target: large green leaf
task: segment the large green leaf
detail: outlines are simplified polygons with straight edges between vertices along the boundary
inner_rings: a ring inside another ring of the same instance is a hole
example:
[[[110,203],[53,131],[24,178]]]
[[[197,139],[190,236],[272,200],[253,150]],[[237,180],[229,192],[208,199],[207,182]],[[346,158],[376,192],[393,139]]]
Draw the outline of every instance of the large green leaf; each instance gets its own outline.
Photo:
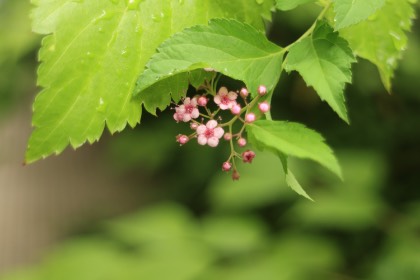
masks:
[[[256,93],[259,85],[263,84],[270,90],[276,85],[281,72],[283,52],[281,48],[267,40],[264,34],[248,24],[244,24],[235,20],[214,19],[208,25],[198,25],[178,33],[163,43],[148,64],[148,67],[139,78],[135,94],[138,94],[148,110],[154,111],[156,107],[163,108],[169,105],[168,92],[174,93],[179,83],[170,83],[167,79],[173,79],[179,75],[192,70],[208,67],[236,79],[244,81],[251,92]],[[156,86],[162,83],[166,84],[157,91],[146,90],[152,86]],[[157,97],[161,95],[164,99]],[[156,100],[163,100],[157,103]]]
[[[272,151],[301,158],[307,158],[315,161],[321,164],[336,174],[341,178],[341,169],[332,151],[326,143],[322,136],[316,132],[307,128],[303,124],[281,121],[260,120],[246,126],[250,142],[260,148],[264,147]],[[293,178],[289,177],[290,183]]]
[[[227,2],[220,0],[162,0],[158,1],[152,0],[92,0],[86,1],[64,0],[31,0],[37,6],[33,12],[33,28],[36,32],[49,35],[44,38],[39,56],[42,63],[38,71],[38,84],[44,90],[35,98],[33,124],[35,128],[30,138],[26,155],[26,162],[31,162],[54,153],[59,154],[69,143],[76,148],[88,141],[93,142],[98,140],[102,134],[106,124],[111,133],[123,130],[127,124],[134,126],[140,121],[141,105],[131,100],[132,93],[137,78],[158,45],[171,35],[189,26],[207,23],[209,19],[216,17],[232,17],[249,23],[262,30],[264,26],[261,15],[268,19],[273,2],[269,0],[260,5],[254,1],[236,0]]]
[[[357,23],[361,21],[366,19],[385,4],[385,0],[368,0],[370,1],[362,0],[334,0],[334,9],[336,14],[335,19],[335,26],[336,30],[344,28]]]
[[[314,87],[321,99],[325,100],[342,119],[348,122],[344,96],[344,89],[345,83],[351,82],[351,65],[355,60],[347,42],[338,36],[329,25],[324,22],[319,22],[315,28],[311,36],[306,38],[292,46],[286,59],[285,69],[289,72],[295,70],[300,73],[307,84]]]
[[[415,16],[413,7],[411,3],[417,2],[410,0],[386,0],[386,4],[379,10],[366,20],[356,25],[340,30],[340,35],[348,41],[355,54],[370,61],[377,66],[384,86],[389,92],[391,89],[391,80],[397,65],[397,61],[401,58],[401,54],[407,44],[407,37],[405,32],[410,30],[412,24],[411,21]]]
[[[313,2],[316,2],[316,0],[276,0],[276,8],[280,10],[285,10],[283,11],[291,10],[295,8],[300,5]]]

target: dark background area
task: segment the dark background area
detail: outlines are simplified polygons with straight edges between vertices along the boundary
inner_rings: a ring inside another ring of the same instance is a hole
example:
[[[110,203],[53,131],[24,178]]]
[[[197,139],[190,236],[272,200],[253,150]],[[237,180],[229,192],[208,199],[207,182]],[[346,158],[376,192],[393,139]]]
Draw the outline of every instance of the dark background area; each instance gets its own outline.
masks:
[[[418,20],[414,21],[413,32],[409,34],[409,44],[393,80],[393,91],[387,94],[374,66],[361,58],[353,67],[353,84],[346,87],[346,99],[351,125],[344,124],[336,115],[296,73],[283,74],[274,94],[272,114],[275,119],[288,120],[302,123],[320,132],[335,151],[343,169],[345,181],[341,182],[326,170],[308,161],[292,160],[292,167],[304,188],[317,202],[311,202],[297,195],[286,186],[280,163],[275,157],[263,152],[259,153],[252,165],[241,165],[241,180],[233,183],[229,175],[219,170],[228,153],[222,146],[216,150],[191,143],[181,147],[175,142],[175,135],[187,128],[173,121],[170,110],[160,113],[158,118],[145,113],[140,126],[112,136],[106,134],[99,143],[73,151],[69,149],[64,153],[25,167],[21,165],[30,128],[31,103],[36,93],[36,56],[40,38],[30,32],[29,4],[23,1],[0,0],[0,280],[96,279],[329,279],[420,279],[420,124],[420,28]],[[283,46],[295,41],[312,23],[319,11],[314,5],[287,12],[277,12],[268,32],[271,41]],[[234,91],[242,84],[225,78],[221,83]]]

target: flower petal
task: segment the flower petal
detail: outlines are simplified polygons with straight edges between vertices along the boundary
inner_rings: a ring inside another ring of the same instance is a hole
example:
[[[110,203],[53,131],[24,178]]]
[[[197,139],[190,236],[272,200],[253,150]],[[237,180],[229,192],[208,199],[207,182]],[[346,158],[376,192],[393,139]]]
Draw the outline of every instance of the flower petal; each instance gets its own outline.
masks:
[[[207,143],[207,138],[202,134],[203,135],[199,135],[197,139],[198,143],[198,144],[202,145],[206,145]]]
[[[191,118],[195,118],[194,119],[199,117],[199,110],[196,108],[195,107],[191,113]]]
[[[214,102],[218,105],[221,103],[221,99],[220,95],[216,95],[214,98]]]
[[[207,128],[206,126],[202,124],[203,125],[199,125],[196,130],[197,134],[199,135],[204,134],[207,129]]]
[[[219,139],[215,137],[211,137],[207,140],[207,144],[211,147],[216,147],[218,145],[219,141]]]
[[[216,127],[214,130],[214,137],[219,138],[220,138],[224,135],[224,131],[223,128],[219,127]]]
[[[206,125],[206,127],[210,129],[214,129],[218,124],[216,120],[209,120]]]
[[[223,95],[227,95],[228,93],[228,89],[225,87],[221,87],[218,92],[217,94],[223,96]]]
[[[227,97],[231,100],[236,100],[238,95],[237,94],[236,92],[230,91],[227,96],[229,96]]]

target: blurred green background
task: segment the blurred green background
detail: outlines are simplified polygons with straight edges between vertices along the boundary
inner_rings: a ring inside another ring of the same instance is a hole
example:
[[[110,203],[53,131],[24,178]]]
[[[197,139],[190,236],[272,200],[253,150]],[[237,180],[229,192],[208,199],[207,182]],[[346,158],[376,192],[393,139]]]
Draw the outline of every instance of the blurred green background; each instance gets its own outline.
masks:
[[[420,107],[420,22],[415,20],[407,50],[395,76],[392,94],[388,94],[382,86],[376,68],[362,59],[354,66],[353,84],[347,87],[346,93],[351,125],[344,124],[296,74],[284,74],[276,90],[273,106],[275,118],[301,122],[322,133],[336,152],[344,172],[345,181],[341,182],[325,170],[308,161],[292,161],[293,169],[308,193],[315,199],[315,203],[298,196],[285,185],[280,162],[270,154],[258,153],[254,164],[240,167],[241,179],[237,183],[219,169],[225,158],[222,148],[216,154],[212,148],[202,148],[193,143],[180,147],[175,143],[175,135],[187,128],[173,122],[170,112],[164,112],[157,118],[145,115],[141,125],[114,136],[105,135],[100,143],[45,160],[26,167],[21,166],[26,140],[30,132],[31,103],[36,93],[36,56],[40,38],[30,32],[29,5],[28,1],[0,0],[0,280],[71,280],[188,279],[294,280],[307,279],[420,279]],[[288,13],[277,13],[269,31],[269,39],[283,46],[292,42],[312,23],[318,12],[316,6],[307,6]],[[225,84],[234,89],[241,85],[226,79]]]

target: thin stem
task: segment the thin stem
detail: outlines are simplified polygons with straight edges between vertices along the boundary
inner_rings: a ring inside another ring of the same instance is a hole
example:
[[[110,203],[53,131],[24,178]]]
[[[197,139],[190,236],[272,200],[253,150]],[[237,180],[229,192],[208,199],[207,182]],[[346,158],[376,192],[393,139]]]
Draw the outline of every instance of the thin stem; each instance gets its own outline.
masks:
[[[283,47],[283,51],[288,51],[290,47],[291,47],[295,44],[301,41],[312,34],[316,26],[317,22],[323,18],[330,7],[332,3],[328,3],[320,13],[314,22],[305,33],[302,34],[296,41],[289,45],[284,48]]]

